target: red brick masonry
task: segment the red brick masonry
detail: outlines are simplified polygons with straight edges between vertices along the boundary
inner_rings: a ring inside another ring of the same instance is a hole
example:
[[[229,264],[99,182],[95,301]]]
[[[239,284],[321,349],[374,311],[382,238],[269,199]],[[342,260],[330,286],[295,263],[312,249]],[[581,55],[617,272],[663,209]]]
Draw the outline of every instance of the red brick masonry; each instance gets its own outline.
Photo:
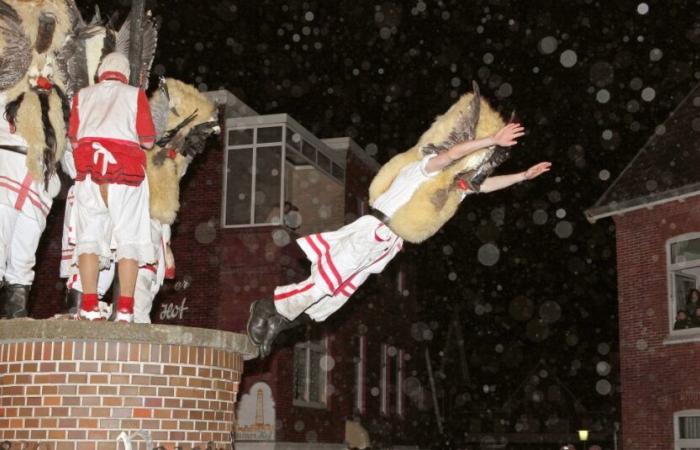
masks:
[[[41,448],[61,450],[96,450],[117,448],[117,438],[123,430],[129,435],[140,430],[149,431],[153,447],[162,446],[167,449],[199,447],[206,450],[208,444],[215,449],[231,449],[231,432],[235,424],[234,405],[243,366],[243,355],[233,349],[215,348],[177,343],[111,342],[57,337],[40,341],[25,338],[5,339],[7,323],[22,322],[24,329],[53,321],[2,321],[0,325],[0,442],[8,440],[17,448],[41,444]],[[103,327],[122,333],[134,325],[110,324],[87,324],[83,322],[75,326]],[[217,331],[159,325],[151,327],[193,330],[203,333],[222,333]],[[134,449],[146,450],[146,442],[140,436],[133,441]],[[64,322],[61,327],[72,326]],[[183,337],[183,332],[173,336]]]

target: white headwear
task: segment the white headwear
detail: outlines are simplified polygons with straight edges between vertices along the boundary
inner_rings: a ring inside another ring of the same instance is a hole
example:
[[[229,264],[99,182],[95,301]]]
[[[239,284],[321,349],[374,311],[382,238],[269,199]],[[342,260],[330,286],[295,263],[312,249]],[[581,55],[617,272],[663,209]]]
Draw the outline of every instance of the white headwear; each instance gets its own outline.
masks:
[[[120,52],[112,52],[104,57],[98,69],[98,77],[101,77],[104,72],[118,72],[129,78],[130,74],[130,66],[128,58]]]

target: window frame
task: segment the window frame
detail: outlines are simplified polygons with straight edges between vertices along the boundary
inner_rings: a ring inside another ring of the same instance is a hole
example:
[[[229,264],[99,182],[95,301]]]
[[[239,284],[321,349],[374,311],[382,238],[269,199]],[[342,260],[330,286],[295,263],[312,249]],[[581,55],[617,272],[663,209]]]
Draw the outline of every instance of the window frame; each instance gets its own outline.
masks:
[[[389,386],[390,382],[389,359],[388,351],[389,345],[385,343],[382,343],[380,353],[380,414],[384,416],[390,416],[389,405]]]
[[[700,232],[692,232],[675,236],[667,240],[665,245],[666,255],[667,300],[668,316],[668,329],[671,336],[678,337],[685,337],[692,336],[700,341],[700,327],[677,330],[673,330],[677,312],[676,307],[677,303],[676,294],[676,286],[675,275],[677,271],[696,266],[700,267],[700,259],[689,262],[672,263],[672,246],[677,243],[696,239],[700,239]],[[698,287],[697,280],[696,281],[696,289]]]
[[[674,441],[674,450],[680,450],[686,448],[700,448],[700,438],[690,439],[681,439],[680,434],[680,417],[696,417],[700,418],[700,409],[690,409],[688,410],[682,410],[674,412],[673,417]]]
[[[316,351],[322,354],[322,356],[330,356],[329,343],[329,337],[325,336],[321,338],[319,343],[309,338],[302,342],[295,344],[294,351],[298,348],[304,349],[306,353],[305,390],[303,395],[306,399],[293,398],[293,406],[320,409],[329,409],[329,384],[330,371],[324,371],[319,367],[316,369],[320,371],[319,380],[323,382],[323,396],[322,394],[323,401],[319,402],[308,400],[310,396],[311,372],[311,352]],[[296,367],[293,367],[293,372],[292,383],[296,384]]]
[[[226,120],[225,128],[224,151],[222,177],[222,191],[220,224],[222,228],[251,228],[277,226],[283,223],[283,207],[285,199],[287,153],[291,151],[295,156],[299,156],[330,180],[343,187],[345,186],[346,173],[345,160],[338,155],[334,150],[286,114],[277,114],[273,115],[245,117]],[[256,170],[257,154],[258,149],[268,147],[281,147],[280,180],[280,217],[278,223],[252,223],[255,219],[255,198],[257,178]],[[229,152],[241,149],[252,149],[252,178],[249,201],[250,205],[249,224],[226,224],[229,157]],[[281,127],[281,140],[277,142],[258,143],[258,128]],[[232,130],[250,130],[253,130],[252,144],[231,144],[229,140]],[[302,148],[308,145],[314,148],[314,160],[302,153]],[[328,169],[321,167],[318,162],[319,153],[330,161]],[[294,134],[298,134],[300,138],[298,149],[289,142]],[[341,176],[333,172],[333,163],[342,169]]]
[[[357,350],[358,352],[354,366],[355,391],[354,394],[354,410],[361,415],[364,415],[366,411],[366,388],[367,344],[367,340],[365,335],[357,335]]]
[[[224,163],[223,167],[221,223],[221,228],[247,228],[256,227],[279,226],[282,222],[285,188],[286,166],[286,146],[285,142],[286,132],[286,127],[282,124],[275,124],[261,123],[259,124],[241,127],[231,127],[226,129],[226,138],[224,148]],[[279,208],[280,214],[278,223],[253,223],[255,220],[255,208],[257,181],[257,163],[258,149],[264,149],[267,148],[280,148],[280,195]],[[229,154],[233,151],[245,150],[250,148],[252,152],[251,172],[252,174],[249,195],[249,202],[250,206],[249,213],[249,223],[245,224],[226,224],[228,192],[228,182]],[[258,143],[258,128],[282,127],[282,140],[279,142],[272,142]],[[229,145],[229,135],[231,130],[253,130],[253,140],[251,144]]]
[[[397,416],[402,419],[405,417],[404,402],[403,388],[404,374],[404,359],[406,354],[403,349],[398,349],[396,359],[396,382],[395,391],[396,395],[395,400],[395,411]]]

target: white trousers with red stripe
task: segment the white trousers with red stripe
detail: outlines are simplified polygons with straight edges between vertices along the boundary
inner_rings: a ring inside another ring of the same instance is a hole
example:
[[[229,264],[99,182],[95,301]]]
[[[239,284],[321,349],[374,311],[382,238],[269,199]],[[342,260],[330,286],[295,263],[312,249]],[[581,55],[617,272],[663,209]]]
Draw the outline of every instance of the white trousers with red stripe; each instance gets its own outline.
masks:
[[[403,240],[373,216],[364,216],[338,230],[310,235],[296,240],[312,264],[310,277],[302,282],[278,287],[274,291],[275,306],[278,312],[289,320],[293,320],[299,315],[304,312],[316,321],[323,321],[345,304],[350,297],[371,274],[380,273],[402,248]]]
[[[44,228],[36,221],[14,208],[0,204],[0,279],[4,278],[7,284],[32,285],[34,278],[34,267],[36,260],[36,251]]]

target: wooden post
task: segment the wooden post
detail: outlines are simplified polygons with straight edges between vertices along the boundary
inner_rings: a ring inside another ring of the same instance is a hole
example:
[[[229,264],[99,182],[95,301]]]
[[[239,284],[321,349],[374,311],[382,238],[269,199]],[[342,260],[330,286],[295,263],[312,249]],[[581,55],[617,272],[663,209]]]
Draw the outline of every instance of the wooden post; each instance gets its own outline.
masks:
[[[130,79],[129,81],[131,85],[140,87],[142,83],[141,76],[143,45],[143,22],[145,11],[145,0],[132,0],[130,30],[129,48],[130,74]]]

